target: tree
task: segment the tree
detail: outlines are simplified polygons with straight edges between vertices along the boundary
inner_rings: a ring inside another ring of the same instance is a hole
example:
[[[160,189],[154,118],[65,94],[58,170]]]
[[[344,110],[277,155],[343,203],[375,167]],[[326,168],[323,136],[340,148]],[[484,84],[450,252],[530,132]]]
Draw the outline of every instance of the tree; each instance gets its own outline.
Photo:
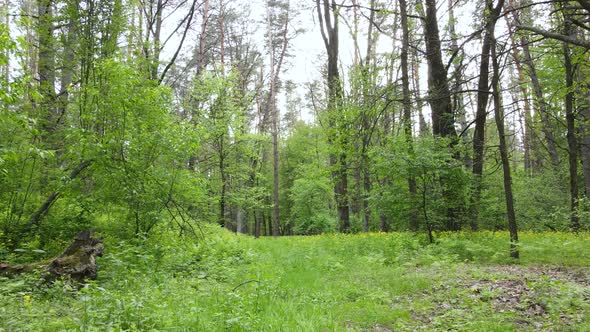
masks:
[[[520,40],[525,64],[528,70],[528,74],[531,80],[533,91],[535,97],[534,102],[535,109],[540,115],[541,123],[542,125],[541,130],[545,138],[547,151],[550,158],[551,164],[554,168],[558,167],[560,162],[557,150],[557,145],[550,118],[550,113],[549,105],[544,95],[539,78],[537,74],[537,70],[530,48],[530,40],[526,35],[522,35]],[[513,17],[517,27],[519,27],[522,22],[520,21],[530,21],[528,7],[529,1],[525,0],[521,3],[527,9],[523,10],[524,14],[524,19],[518,11],[513,11]]]
[[[279,150],[278,146],[279,126],[278,122],[279,120],[278,108],[276,106],[276,93],[279,76],[287,52],[289,39],[287,34],[290,21],[289,10],[289,0],[285,2],[279,2],[271,1],[267,2],[267,27],[268,48],[270,63],[270,77],[269,98],[267,105],[269,109],[267,113],[271,115],[272,121],[271,131],[272,135],[273,155],[273,236],[279,236]]]
[[[505,199],[509,233],[510,233],[510,256],[515,259],[519,259],[518,240],[518,231],[517,227],[512,186],[512,180],[505,132],[504,127],[504,115],[501,97],[500,82],[500,70],[496,47],[496,42],[492,31],[491,55],[493,70],[492,83],[494,111],[494,116],[499,137],[499,146],[503,172],[503,176]]]
[[[426,55],[428,66],[428,100],[431,107],[432,123],[432,128],[434,136],[444,138],[449,140],[449,148],[453,149],[457,144],[457,134],[454,126],[455,121],[447,75],[447,70],[442,60],[441,45],[439,34],[436,4],[436,0],[424,0],[425,6],[424,28],[426,47]],[[460,229],[459,203],[455,202],[453,198],[454,194],[450,192],[448,183],[444,183],[447,179],[441,178],[441,186],[445,191],[444,196],[448,204],[447,229],[452,230],[456,230]]]
[[[339,44],[338,27],[338,9],[335,0],[325,1],[321,5],[320,0],[316,0],[316,8],[322,36],[328,57],[327,68],[328,103],[326,112],[328,136],[329,142],[333,150],[330,156],[330,165],[333,169],[334,189],[336,200],[341,232],[348,232],[350,228],[350,218],[348,194],[348,177],[346,148],[348,141],[346,134],[346,126],[345,119],[338,117],[341,110],[343,94],[338,65]]]
[[[576,135],[576,128],[574,108],[574,101],[575,97],[574,84],[575,70],[570,47],[566,42],[562,42],[562,46],[564,58],[565,79],[566,85],[566,92],[564,102],[566,117],[567,134],[566,135],[568,145],[569,167],[570,189],[570,220],[572,229],[577,231],[580,227],[578,215],[578,203],[579,197],[577,165],[578,167],[578,143]],[[564,35],[575,37],[575,31],[573,26],[571,13],[569,13],[567,9],[561,8],[564,22]]]
[[[408,153],[411,159],[414,153],[413,148],[412,126],[411,115],[411,104],[409,84],[408,52],[410,35],[408,23],[407,4],[406,0],[399,0],[402,31],[401,67],[402,75],[403,113],[404,133],[408,147]],[[418,213],[416,201],[416,196],[417,192],[416,181],[414,175],[410,173],[408,177],[408,186],[411,204],[410,223],[410,228],[414,231],[418,231]]]
[[[494,0],[487,0],[485,3],[485,11],[484,16],[486,19],[481,55],[477,97],[477,109],[475,117],[475,129],[473,139],[473,168],[474,180],[473,193],[471,203],[470,224],[473,231],[477,229],[477,223],[481,193],[482,177],[484,157],[485,135],[485,130],[489,93],[489,80],[490,52],[493,42],[495,27],[497,21],[504,4],[504,0],[500,0],[494,7]]]

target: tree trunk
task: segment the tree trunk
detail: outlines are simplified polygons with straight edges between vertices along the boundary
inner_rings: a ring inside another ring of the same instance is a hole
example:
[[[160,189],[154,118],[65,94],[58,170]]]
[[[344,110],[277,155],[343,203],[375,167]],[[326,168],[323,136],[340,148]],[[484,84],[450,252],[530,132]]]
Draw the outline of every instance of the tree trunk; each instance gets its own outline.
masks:
[[[363,186],[364,190],[363,201],[363,227],[365,232],[368,232],[370,229],[371,211],[369,201],[369,199],[372,187],[371,176],[369,166],[365,166],[363,176]]]
[[[436,8],[436,0],[425,0],[426,6],[426,14],[425,23],[427,59],[429,71],[428,77],[429,91],[429,102],[431,106],[433,133],[435,136],[448,137],[455,141],[457,134],[454,125],[455,123],[446,69],[442,59],[441,47]]]
[[[553,167],[556,168],[559,166],[559,156],[557,150],[557,146],[553,132],[549,114],[549,106],[544,97],[539,79],[536,72],[536,68],[529,47],[530,42],[526,35],[521,35],[520,42],[524,57],[524,62],[528,70],[528,73],[532,83],[533,91],[535,97],[534,102],[535,111],[540,115],[541,123],[541,130],[547,143],[546,147]],[[521,22],[520,12],[525,11],[523,10],[530,11],[529,7],[525,7],[522,11],[513,10],[512,13],[515,24],[520,26]],[[530,0],[526,0],[519,5],[526,6],[530,4]],[[514,8],[513,0],[510,0],[510,6]],[[528,16],[524,18],[528,20]]]
[[[278,142],[279,128],[278,124],[279,118],[278,109],[276,106],[276,87],[281,69],[288,46],[288,37],[287,35],[289,23],[289,18],[288,9],[289,4],[287,1],[286,16],[282,23],[282,30],[280,35],[282,38],[282,45],[277,60],[276,57],[274,43],[273,22],[271,22],[271,7],[267,4],[268,45],[270,61],[270,88],[268,104],[269,109],[268,112],[271,116],[271,125],[273,153],[273,236],[278,236],[280,228],[279,225],[279,161]]]
[[[206,44],[206,35],[208,27],[209,17],[209,0],[204,0],[203,5],[203,13],[201,19],[202,20],[201,25],[200,33],[198,39],[198,43],[195,56],[196,60],[195,69],[195,77],[197,80],[200,79],[204,69],[206,61],[206,52],[205,48]],[[197,156],[194,154],[189,157],[188,165],[188,169],[193,172],[196,171]],[[196,122],[198,118],[196,114],[192,114],[190,121],[193,126],[197,126]]]
[[[225,156],[224,145],[223,141],[225,135],[223,135],[218,139],[220,139],[219,156],[219,168],[221,183],[220,195],[219,204],[219,222],[220,226],[225,227],[229,229],[229,222],[227,221],[226,214],[227,207],[226,206],[226,198],[227,188],[228,184],[225,166]]]
[[[73,2],[68,2],[68,6],[73,6],[68,10],[75,13],[75,16],[70,16],[67,26],[67,34],[64,43],[64,60],[62,66],[63,66],[61,76],[61,87],[59,92],[58,109],[59,118],[57,120],[58,123],[62,123],[66,114],[67,107],[69,99],[69,94],[70,86],[73,82],[74,70],[76,67],[75,56],[75,47],[77,43],[77,36],[79,32],[76,25],[75,19],[79,14],[79,3],[75,1]]]
[[[415,97],[417,104],[418,113],[419,117],[419,132],[421,136],[423,136],[429,133],[429,128],[424,116],[423,111],[424,105],[424,101],[421,95],[420,84],[420,76],[419,71],[421,62],[417,47],[412,47],[412,58],[413,86]],[[417,16],[424,18],[426,17],[422,1],[416,1],[414,8],[417,12]],[[426,30],[423,26],[423,30],[426,35]]]
[[[37,0],[38,14],[38,25],[37,29],[38,41],[38,55],[37,72],[39,80],[39,92],[42,98],[41,104],[42,128],[42,137],[46,143],[56,130],[56,123],[58,116],[56,109],[55,76],[55,49],[53,31],[54,33],[53,18],[53,0]]]
[[[254,213],[254,234],[255,238],[259,238],[261,234],[261,228],[262,220],[260,208],[255,208]]]
[[[411,104],[409,82],[409,75],[408,56],[410,32],[409,31],[407,11],[407,4],[406,0],[399,0],[402,31],[401,67],[402,75],[403,114],[403,120],[404,134],[408,152],[411,161],[413,162],[414,154],[412,130],[411,109]],[[410,201],[410,210],[409,223],[411,231],[418,231],[419,226],[418,217],[418,211],[416,201],[416,194],[417,190],[416,181],[414,173],[410,167],[408,178],[408,186]]]
[[[569,167],[570,187],[570,221],[572,229],[576,231],[581,227],[577,213],[579,194],[578,183],[577,164],[578,144],[577,144],[574,108],[574,78],[575,72],[571,57],[572,53],[567,43],[562,43],[564,58],[564,64],[567,93],[565,96],[565,108],[566,114],[567,132],[566,136],[568,144]],[[571,19],[568,14],[564,11],[564,34],[573,37],[574,33],[571,24]]]
[[[10,25],[9,0],[4,0],[1,8],[0,9],[0,18],[5,20],[4,21],[5,26],[9,29]],[[1,67],[0,74],[5,81],[9,83],[10,77],[10,61],[6,61],[6,63]],[[3,50],[3,54],[0,55],[8,60],[9,58],[9,54],[8,50]],[[8,35],[10,35],[10,31],[7,31]]]
[[[479,206],[480,202],[484,155],[485,137],[485,129],[489,96],[489,82],[490,52],[495,26],[504,3],[504,0],[499,0],[497,5],[494,8],[493,0],[487,0],[485,9],[487,20],[485,28],[485,33],[481,52],[480,69],[477,98],[477,107],[475,121],[475,127],[473,139],[473,166],[474,182],[471,200],[470,225],[472,230],[477,230],[478,226]]]
[[[582,168],[584,179],[585,194],[587,199],[590,200],[590,85],[586,85],[587,90],[584,97],[586,103],[579,103],[580,127],[579,133],[580,139],[580,153],[582,161]]]
[[[522,113],[520,118],[524,118],[524,133],[523,137],[524,159],[524,169],[526,174],[529,175],[537,171],[531,153],[531,151],[536,149],[534,141],[535,137],[533,135],[533,127],[529,94],[525,77],[524,69],[522,68],[521,57],[519,50],[516,45],[516,39],[512,22],[507,19],[508,29],[510,35],[512,47],[512,56],[518,76],[519,86],[524,105],[523,115]]]
[[[328,122],[329,131],[334,131],[337,133],[328,135],[330,144],[336,147],[337,152],[331,152],[330,161],[330,166],[334,169],[332,173],[334,180],[334,191],[337,204],[338,217],[340,222],[340,232],[348,232],[350,229],[350,218],[348,192],[348,179],[346,147],[348,143],[346,130],[346,126],[342,124],[343,120],[338,118],[343,96],[341,83],[339,75],[338,64],[339,43],[338,38],[338,10],[335,0],[325,1],[321,5],[320,0],[316,0],[317,12],[322,36],[328,57],[328,69],[327,73],[328,93]]]
[[[155,30],[153,30],[153,41],[152,39],[153,47],[152,56],[151,63],[152,61],[151,74],[151,80],[158,80],[158,72],[160,56],[160,51],[161,35],[162,25],[163,21],[162,16],[164,8],[163,0],[157,0],[156,10],[154,20],[155,18]]]
[[[450,139],[449,148],[452,149],[457,145],[457,134],[454,125],[455,123],[446,69],[442,59],[441,46],[436,9],[436,0],[425,0],[426,6],[426,10],[424,24],[428,70],[429,102],[431,106],[433,133],[435,137],[441,137]],[[450,190],[449,178],[441,177],[441,187],[443,191],[443,196],[447,209],[447,229],[455,231],[460,229],[461,225],[459,211],[462,207],[456,205],[455,198],[455,193]],[[459,158],[458,153],[453,153],[455,159]]]
[[[499,137],[499,145],[503,171],[503,177],[505,197],[507,213],[508,225],[510,236],[510,256],[517,259],[519,258],[518,241],[518,234],[514,206],[514,201],[512,187],[510,164],[507,147],[504,126],[504,118],[500,87],[500,72],[496,50],[496,44],[494,38],[491,47],[491,53],[493,69],[492,85],[493,93],[494,115]]]
[[[417,51],[415,48],[412,48],[412,69],[413,87],[419,121],[419,132],[420,136],[428,135],[429,131],[423,112],[424,104],[421,94],[420,87],[420,76],[419,71],[420,63]]]
[[[273,236],[279,236],[279,168],[278,145],[278,127],[277,123],[278,119],[278,111],[276,105],[276,80],[278,76],[275,66],[275,57],[273,43],[273,34],[270,21],[271,17],[270,12],[270,6],[267,5],[268,42],[269,46],[270,68],[270,88],[268,105],[271,118],[271,127],[273,159]]]
[[[576,109],[579,116],[578,144],[580,148],[580,158],[582,161],[582,167],[584,182],[585,193],[586,199],[590,200],[590,84],[586,82],[579,82],[578,84],[577,93],[578,97],[576,105]],[[585,38],[583,33],[580,38]],[[587,75],[587,71],[583,74]],[[576,77],[580,78],[581,75]]]
[[[247,215],[243,208],[237,205],[236,210],[236,231],[237,233],[246,234],[248,231],[248,229],[246,221]]]

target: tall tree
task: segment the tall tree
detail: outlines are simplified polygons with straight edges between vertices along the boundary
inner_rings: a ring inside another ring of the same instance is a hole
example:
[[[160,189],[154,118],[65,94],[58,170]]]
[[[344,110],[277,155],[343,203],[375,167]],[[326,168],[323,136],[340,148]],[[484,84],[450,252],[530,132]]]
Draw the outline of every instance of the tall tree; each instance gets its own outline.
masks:
[[[270,63],[270,74],[269,99],[267,103],[268,110],[267,113],[271,115],[272,123],[271,128],[273,152],[273,236],[279,236],[279,148],[278,144],[279,136],[279,111],[276,105],[277,86],[279,77],[286,54],[289,43],[288,35],[287,35],[290,22],[289,9],[289,1],[279,2],[271,0],[267,2],[267,27],[268,48]]]
[[[349,213],[347,155],[346,148],[348,141],[346,137],[346,127],[344,119],[339,119],[339,112],[341,111],[343,94],[338,66],[339,44],[338,28],[339,10],[335,0],[325,1],[316,0],[316,8],[322,37],[328,57],[327,68],[328,101],[327,110],[327,129],[329,133],[328,139],[332,149],[330,156],[330,164],[333,170],[334,187],[341,232],[348,232],[350,229],[350,217]]]
[[[39,91],[41,98],[40,107],[43,140],[47,142],[55,131],[57,126],[58,116],[56,105],[56,96],[55,87],[56,79],[55,56],[56,44],[54,33],[53,0],[37,0],[38,18],[37,28],[38,44],[38,49],[37,72],[39,83]]]
[[[428,100],[431,107],[432,128],[434,136],[449,139],[449,146],[452,150],[457,144],[457,134],[455,128],[455,120],[454,113],[447,75],[447,70],[443,62],[441,48],[438,24],[436,0],[424,0],[425,5],[425,13],[423,25],[425,34],[426,50],[426,55],[428,67]],[[441,186],[443,190],[443,194],[447,207],[447,223],[446,228],[449,230],[459,230],[461,226],[459,211],[462,207],[458,205],[455,198],[456,193],[451,192],[450,187],[449,179],[445,177],[441,177]],[[454,152],[454,157],[459,158],[458,154]]]
[[[489,95],[489,81],[490,55],[496,23],[504,4],[504,0],[499,0],[494,7],[494,0],[486,0],[484,12],[484,16],[486,20],[481,54],[479,74],[477,100],[477,109],[475,117],[475,127],[473,139],[473,167],[474,181],[473,192],[471,202],[470,225],[472,230],[476,230],[478,226],[478,221],[480,199],[484,156],[485,136],[485,128],[486,124]]]
[[[520,94],[524,105],[521,117],[524,121],[523,127],[524,131],[523,139],[524,159],[524,169],[526,174],[530,175],[534,172],[538,172],[538,164],[534,158],[533,152],[537,151],[533,125],[532,110],[529,92],[528,82],[526,78],[526,74],[522,62],[522,55],[518,45],[520,44],[514,28],[514,21],[505,16],[508,28],[508,32],[511,40],[511,45],[512,51],[511,55],[516,69],[518,80],[518,86],[520,90]],[[515,10],[513,1],[509,0],[508,4],[510,11]]]
[[[540,115],[541,123],[541,130],[546,141],[546,147],[550,158],[551,164],[554,168],[558,168],[560,161],[557,146],[552,124],[550,120],[551,119],[549,105],[543,93],[542,87],[537,73],[537,69],[530,48],[530,41],[528,37],[523,34],[520,39],[521,46],[524,57],[524,63],[528,70],[528,74],[531,80],[534,96],[534,104],[535,110]],[[518,28],[523,22],[528,22],[531,20],[530,15],[530,0],[523,0],[520,5],[524,8],[520,11],[516,10],[512,11],[513,18]]]
[[[451,60],[453,65],[452,82],[451,90],[454,113],[456,115],[460,130],[462,143],[466,146],[469,144],[469,138],[467,134],[468,125],[467,120],[466,107],[462,90],[464,78],[463,76],[464,66],[464,50],[458,46],[458,42],[459,36],[456,29],[455,6],[459,3],[454,1],[448,1],[448,27],[450,38],[450,46]],[[472,160],[469,153],[464,153],[463,160],[466,168],[472,168]]]
[[[3,30],[2,33],[6,33],[10,37],[10,12],[9,0],[4,0],[0,6],[0,19],[2,19],[6,30]],[[10,78],[10,68],[9,53],[7,49],[2,51],[2,53],[0,53],[0,57],[1,61],[6,63],[0,63],[0,76],[8,82]]]
[[[577,230],[580,228],[580,222],[577,214],[579,197],[577,165],[578,167],[578,144],[576,134],[576,128],[574,108],[574,96],[575,92],[574,83],[575,70],[570,47],[567,43],[562,42],[562,46],[564,58],[565,79],[566,83],[565,105],[567,132],[566,136],[568,144],[569,167],[570,189],[570,220],[572,229]],[[571,16],[567,9],[561,8],[564,22],[563,29],[563,34],[575,38],[575,31],[573,25]]]
[[[425,6],[424,28],[425,32],[426,50],[426,56],[428,64],[428,75],[429,95],[428,97],[432,112],[431,113],[432,118],[433,134],[437,136],[450,138],[455,145],[457,134],[454,126],[455,120],[447,75],[447,70],[443,62],[441,48],[441,43],[439,33],[436,0],[424,0]]]
[[[496,48],[496,41],[492,31],[491,55],[493,70],[492,80],[494,116],[499,137],[499,146],[503,172],[503,179],[505,199],[508,223],[508,227],[510,235],[510,256],[516,259],[519,259],[518,238],[518,231],[517,227],[512,186],[512,182],[509,157],[504,126],[504,114],[501,96],[500,83],[500,68]]]
[[[403,114],[403,119],[404,133],[408,151],[410,157],[412,159],[414,155],[412,129],[411,108],[411,101],[409,83],[409,74],[408,55],[410,36],[408,21],[407,4],[406,0],[399,0],[402,31],[401,67],[402,75]],[[419,226],[418,221],[418,212],[416,200],[417,188],[415,176],[410,172],[408,179],[408,187],[409,191],[411,208],[410,215],[410,227],[413,231],[417,231]]]

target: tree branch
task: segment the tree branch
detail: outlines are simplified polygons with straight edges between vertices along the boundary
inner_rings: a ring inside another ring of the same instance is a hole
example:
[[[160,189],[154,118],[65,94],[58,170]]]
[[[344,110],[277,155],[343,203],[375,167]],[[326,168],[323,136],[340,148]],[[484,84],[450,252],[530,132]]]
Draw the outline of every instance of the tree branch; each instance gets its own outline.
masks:
[[[590,42],[571,37],[556,33],[529,26],[518,25],[515,27],[519,30],[524,30],[532,32],[543,36],[550,39],[554,39],[570,44],[586,48],[586,49],[590,49]]]

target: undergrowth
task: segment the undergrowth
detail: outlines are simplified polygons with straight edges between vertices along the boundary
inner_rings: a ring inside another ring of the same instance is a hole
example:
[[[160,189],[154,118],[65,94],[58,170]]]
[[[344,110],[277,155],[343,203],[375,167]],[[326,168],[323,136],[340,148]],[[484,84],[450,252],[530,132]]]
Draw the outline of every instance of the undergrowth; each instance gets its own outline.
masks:
[[[436,234],[436,244],[428,244],[426,236],[403,233],[346,235],[337,234],[314,236],[253,239],[206,226],[204,238],[179,238],[165,232],[156,237],[131,243],[106,239],[105,256],[99,260],[99,278],[79,290],[63,280],[49,287],[39,283],[39,273],[0,279],[0,331],[106,331],[353,331],[434,330],[491,331],[552,329],[557,330],[590,330],[590,288],[586,276],[590,262],[590,233],[521,233],[521,261],[514,261],[508,255],[508,234],[503,232],[455,233]]]

